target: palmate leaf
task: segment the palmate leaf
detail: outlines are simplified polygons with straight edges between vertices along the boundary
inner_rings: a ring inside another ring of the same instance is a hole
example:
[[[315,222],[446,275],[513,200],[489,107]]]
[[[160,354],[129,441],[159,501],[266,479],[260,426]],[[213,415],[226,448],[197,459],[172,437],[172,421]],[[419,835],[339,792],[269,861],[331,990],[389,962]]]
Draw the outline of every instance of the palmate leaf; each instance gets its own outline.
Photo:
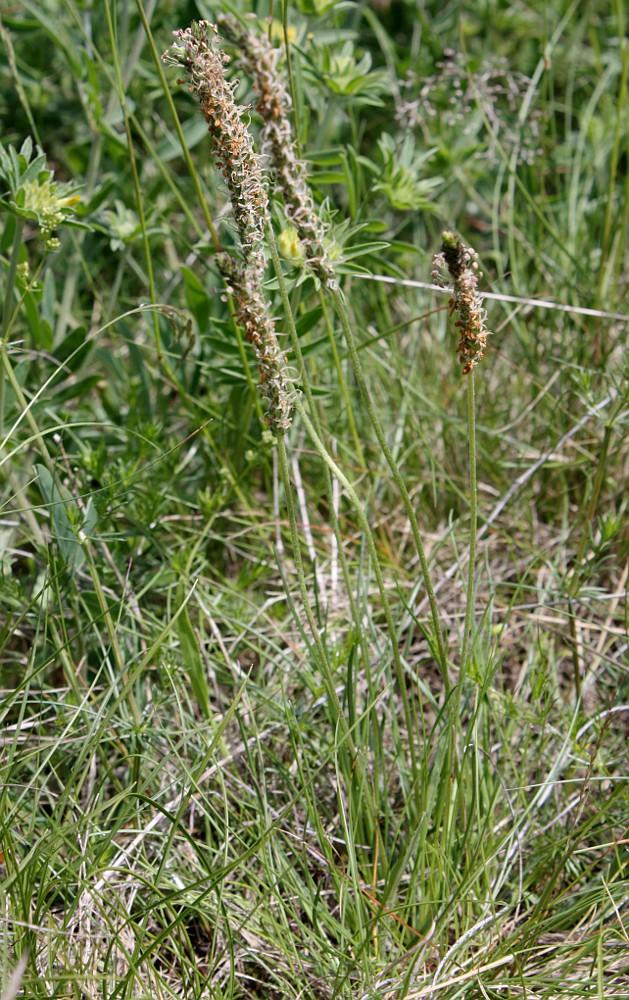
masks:
[[[383,161],[383,167],[377,168],[381,177],[374,186],[374,190],[384,195],[393,208],[403,211],[438,211],[432,200],[432,194],[445,182],[441,176],[424,175],[425,167],[435,155],[438,149],[432,148],[420,153],[416,149],[414,138],[409,134],[399,147],[390,135],[386,134],[380,138],[378,144]]]

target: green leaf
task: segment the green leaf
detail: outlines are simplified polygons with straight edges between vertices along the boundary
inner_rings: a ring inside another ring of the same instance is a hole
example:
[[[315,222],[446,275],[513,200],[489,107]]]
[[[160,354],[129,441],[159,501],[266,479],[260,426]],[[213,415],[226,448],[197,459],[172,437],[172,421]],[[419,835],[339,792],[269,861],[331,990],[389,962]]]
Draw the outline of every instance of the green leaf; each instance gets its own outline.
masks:
[[[329,171],[317,171],[312,174],[312,180],[314,184],[345,184],[345,174],[341,172]]]
[[[376,253],[389,247],[388,242],[378,241],[369,243],[362,244],[352,247],[345,248],[343,254],[343,260],[351,260],[360,256],[372,253]]]
[[[56,404],[70,400],[75,401],[81,399],[102,382],[102,375],[98,374],[94,374],[78,379],[71,379],[69,384],[64,385],[54,392],[54,399]]]
[[[23,302],[23,308],[34,345],[39,349],[48,350],[52,347],[52,332],[49,327],[42,324],[38,298],[40,293],[36,292],[28,292],[25,296]]]
[[[70,571],[75,571],[79,569],[85,560],[85,555],[78,537],[78,525],[80,521],[80,516],[75,503],[67,490],[57,484],[49,470],[45,466],[36,465],[36,470],[43,499],[50,511],[53,537],[57,543],[60,554]]]
[[[55,360],[67,370],[74,372],[78,370],[85,360],[93,345],[91,341],[86,341],[87,333],[87,329],[82,326],[73,330],[54,348]]]
[[[297,332],[300,337],[304,336],[319,323],[323,314],[323,307],[317,306],[303,315],[297,320],[296,325]]]
[[[203,342],[209,346],[215,354],[219,354],[224,357],[240,358],[240,354],[238,344],[233,340],[229,342],[218,337],[206,336]]]
[[[197,638],[194,632],[187,609],[183,608],[177,619],[176,628],[180,644],[181,653],[185,668],[188,673],[193,691],[205,718],[209,719],[212,715],[208,682],[204,663],[200,653]]]
[[[208,293],[197,275],[188,267],[184,265],[181,269],[187,305],[195,319],[199,332],[202,333],[207,329],[211,310],[211,302]]]
[[[327,166],[329,167],[339,165],[343,163],[344,157],[338,149],[333,149],[316,151],[304,153],[303,157],[306,162],[319,166]]]

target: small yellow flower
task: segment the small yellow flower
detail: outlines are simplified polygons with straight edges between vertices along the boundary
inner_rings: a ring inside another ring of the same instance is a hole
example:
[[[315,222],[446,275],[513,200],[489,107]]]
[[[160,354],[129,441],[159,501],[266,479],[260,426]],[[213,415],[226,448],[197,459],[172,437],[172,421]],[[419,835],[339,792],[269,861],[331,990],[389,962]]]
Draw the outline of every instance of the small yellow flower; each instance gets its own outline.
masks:
[[[59,207],[64,208],[69,208],[74,206],[81,202],[80,195],[75,194],[57,200]]]
[[[284,26],[282,22],[276,19],[274,19],[271,24],[270,35],[271,42],[279,42],[284,43],[285,38],[284,33]],[[292,26],[288,26],[287,33],[286,33],[289,43],[295,42],[297,39],[297,34],[296,29]]]
[[[305,253],[297,232],[297,229],[293,226],[287,226],[280,234],[278,241],[280,251],[285,258],[291,260],[303,260],[305,257]]]

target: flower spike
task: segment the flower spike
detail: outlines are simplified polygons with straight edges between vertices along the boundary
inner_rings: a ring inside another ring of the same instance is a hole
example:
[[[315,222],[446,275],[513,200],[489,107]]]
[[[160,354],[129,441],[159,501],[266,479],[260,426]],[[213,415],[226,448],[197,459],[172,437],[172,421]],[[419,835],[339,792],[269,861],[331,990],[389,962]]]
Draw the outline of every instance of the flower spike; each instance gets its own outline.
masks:
[[[434,256],[432,276],[434,283],[445,288],[451,288],[450,314],[457,312],[459,317],[455,323],[460,332],[460,339],[457,348],[457,355],[463,366],[463,375],[469,374],[484,357],[487,338],[490,334],[486,326],[487,313],[483,306],[483,295],[478,290],[478,280],[483,276],[478,267],[478,253],[464,243],[459,235],[450,231],[444,231],[442,235],[442,250]]]
[[[256,107],[264,123],[261,134],[261,151],[268,159],[274,181],[283,199],[287,219],[295,226],[304,254],[305,262],[315,273],[323,284],[329,286],[335,283],[333,266],[325,246],[326,229],[317,213],[310,189],[307,183],[305,164],[297,155],[289,113],[292,102],[283,78],[278,69],[281,50],[273,46],[265,35],[259,36],[247,31],[233,15],[223,14],[217,18],[226,37],[239,48],[242,67],[251,77],[259,97]]]
[[[254,151],[252,134],[243,119],[248,109],[235,103],[234,92],[237,84],[227,80],[224,69],[229,57],[219,48],[217,27],[206,20],[191,23],[187,29],[174,32],[176,40],[163,57],[164,61],[185,68],[190,80],[189,89],[198,99],[209,128],[214,154],[228,187],[243,260],[237,260],[226,252],[217,255],[217,265],[234,299],[236,316],[255,352],[261,381],[261,393],[268,405],[267,420],[272,431],[288,431],[296,392],[286,358],[279,346],[274,321],[269,314],[263,290],[266,256],[264,244],[265,228],[269,221],[268,202],[259,155]]]

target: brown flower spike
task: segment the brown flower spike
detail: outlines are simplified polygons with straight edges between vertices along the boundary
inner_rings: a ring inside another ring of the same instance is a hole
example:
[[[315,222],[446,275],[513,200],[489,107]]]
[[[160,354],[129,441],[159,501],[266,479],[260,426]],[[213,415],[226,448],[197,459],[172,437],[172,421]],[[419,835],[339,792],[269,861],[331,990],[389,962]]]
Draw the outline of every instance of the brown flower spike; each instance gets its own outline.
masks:
[[[316,211],[314,201],[306,179],[306,167],[297,155],[289,113],[292,102],[283,78],[278,69],[281,50],[273,46],[265,35],[256,35],[246,30],[234,16],[222,14],[218,16],[219,25],[227,38],[240,49],[242,67],[251,77],[259,97],[256,107],[264,123],[261,133],[261,151],[268,159],[273,178],[284,202],[286,217],[295,227],[304,250],[306,263],[316,274],[324,285],[332,285],[335,281],[333,267],[325,247],[325,228]]]
[[[264,244],[265,227],[268,221],[268,202],[259,155],[254,151],[252,136],[243,118],[248,109],[235,103],[234,92],[237,84],[228,82],[224,73],[228,58],[218,45],[217,27],[206,20],[191,23],[187,29],[174,32],[176,40],[162,58],[165,62],[184,67],[190,78],[189,90],[197,97],[208,126],[215,158],[228,187],[234,217],[238,231],[242,260],[237,260],[227,253],[218,253],[216,261],[236,304],[236,316],[256,354],[262,394],[268,405],[267,419],[271,429],[285,431],[290,427],[295,391],[286,358],[278,344],[274,321],[269,314],[263,290],[266,256]]]
[[[484,356],[487,338],[490,333],[486,326],[486,311],[483,306],[483,296],[478,290],[478,280],[483,276],[478,267],[478,254],[471,248],[466,246],[459,235],[450,231],[444,231],[442,235],[442,250],[434,256],[432,276],[434,283],[446,288],[451,288],[450,314],[457,312],[459,317],[455,323],[460,332],[460,339],[457,348],[457,354],[463,366],[463,375],[469,374],[477,366]]]

